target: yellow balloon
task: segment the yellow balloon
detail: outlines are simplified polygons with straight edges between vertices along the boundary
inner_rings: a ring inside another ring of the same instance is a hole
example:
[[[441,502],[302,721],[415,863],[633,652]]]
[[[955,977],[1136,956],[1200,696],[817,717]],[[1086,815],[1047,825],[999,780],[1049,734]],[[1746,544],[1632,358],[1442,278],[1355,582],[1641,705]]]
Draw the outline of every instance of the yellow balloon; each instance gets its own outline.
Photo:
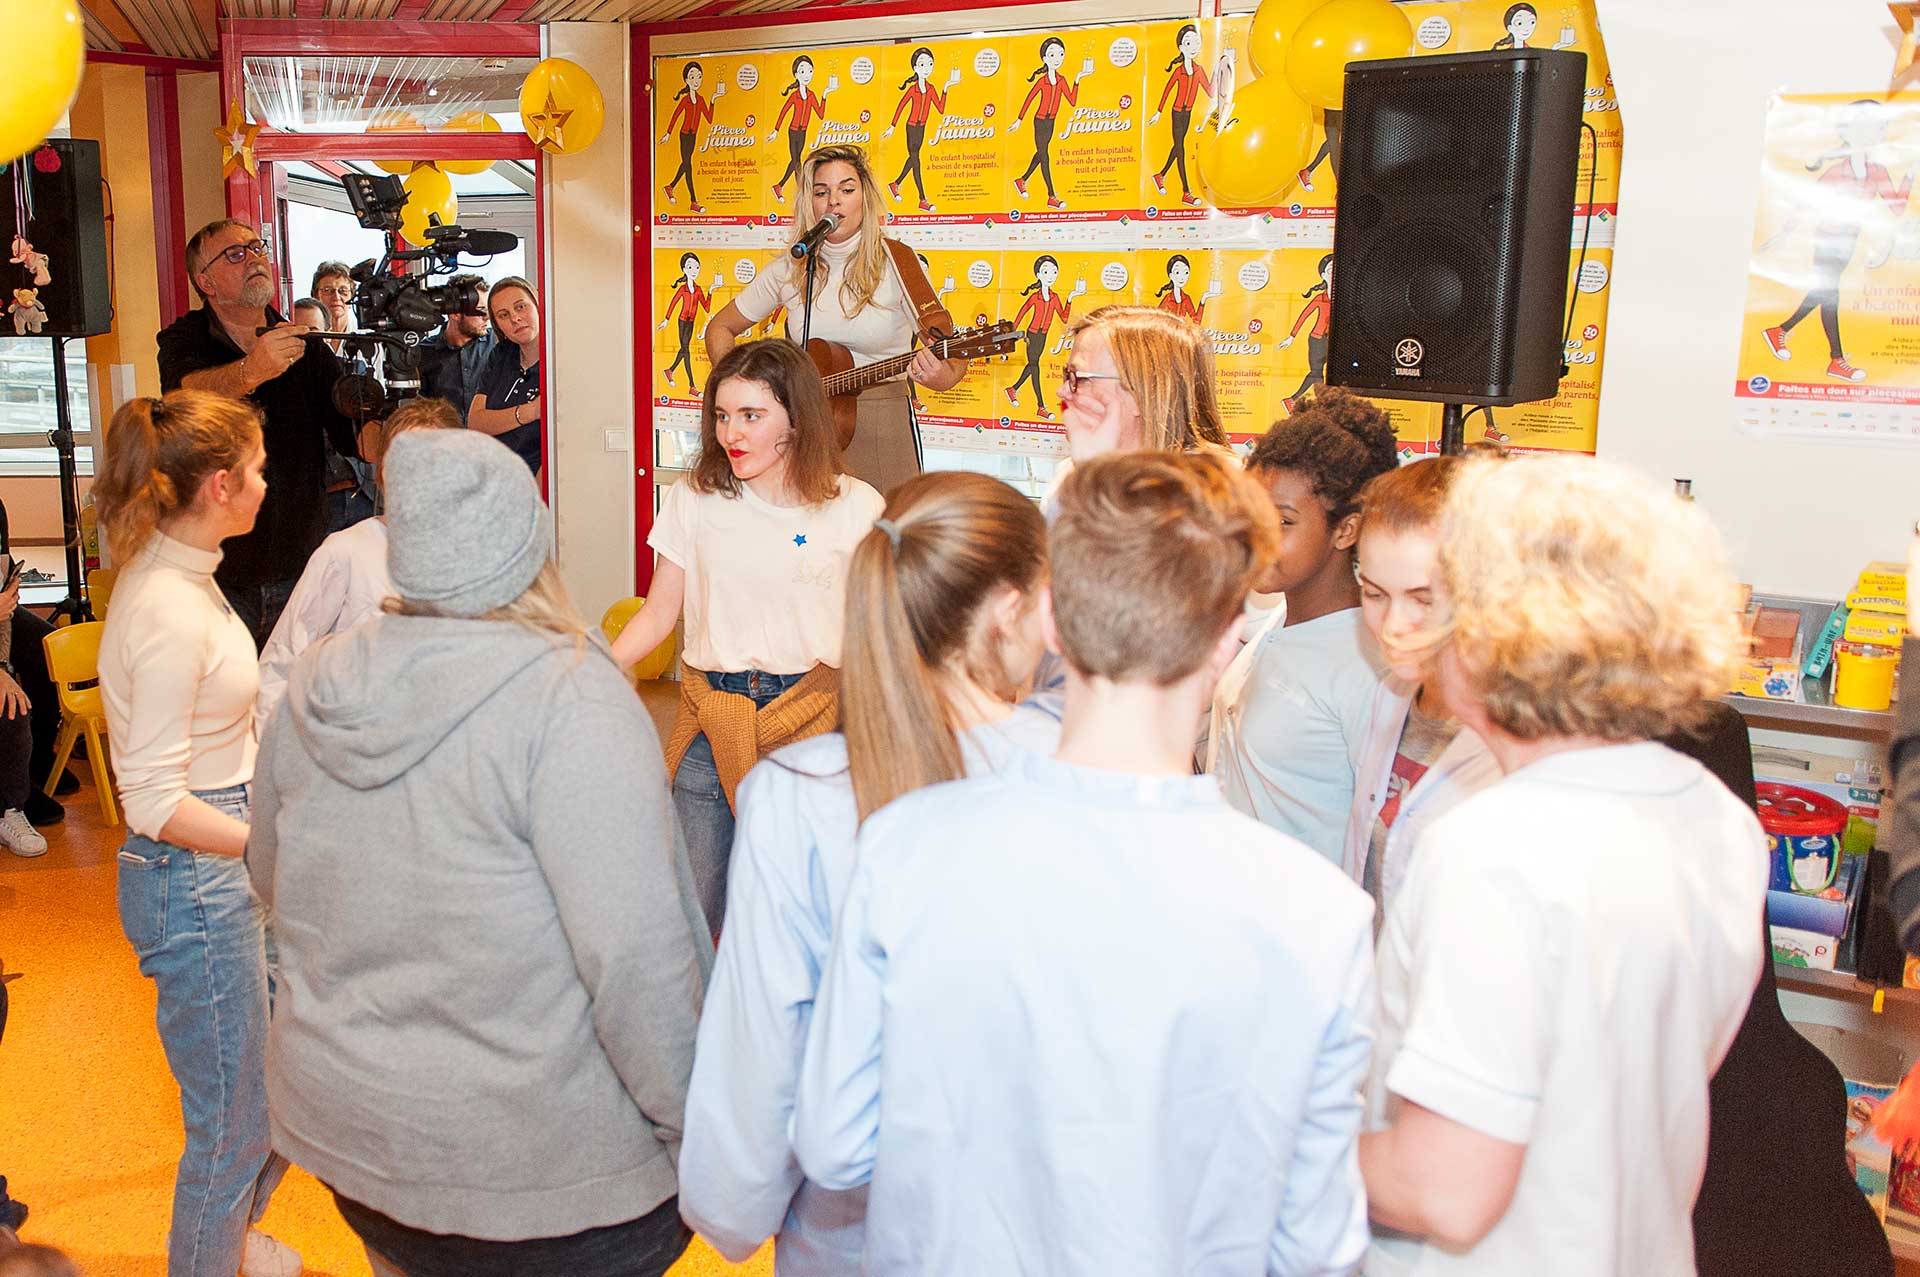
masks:
[[[656,680],[664,676],[672,666],[675,655],[675,638],[670,632],[652,653],[638,661],[630,672],[630,678],[635,682]],[[632,597],[618,601],[609,607],[601,622],[601,628],[609,641],[617,638],[647,600],[643,597]]]
[[[1286,77],[1295,92],[1313,106],[1329,110],[1339,110],[1343,101],[1345,68],[1352,61],[1410,56],[1413,49],[1413,29],[1406,15],[1388,0],[1330,0],[1303,20],[1286,54]]]
[[[6,75],[0,78],[0,161],[10,161],[37,147],[61,118],[76,96],[84,66],[84,26],[75,0],[9,0],[5,15],[9,44],[17,53],[7,59]]]
[[[567,59],[547,58],[536,65],[523,83],[519,99],[521,119],[529,137],[550,154],[578,154],[596,140],[604,121],[605,103],[600,89],[586,69]]]
[[[389,109],[376,113],[366,130],[368,134],[387,133],[420,133],[426,131],[425,126],[416,116],[403,110]],[[375,160],[376,166],[388,173],[405,176],[410,173],[418,161],[410,160]]]
[[[409,197],[402,211],[402,233],[409,242],[418,246],[427,245],[428,214],[437,214],[442,224],[451,224],[457,219],[457,203],[449,176],[433,167],[421,167],[413,172],[404,182]]]
[[[447,121],[443,131],[454,132],[497,133],[503,131],[499,121],[484,112],[468,111],[456,115]],[[476,175],[489,169],[495,161],[487,160],[455,161],[442,160],[437,162],[439,168],[450,173],[464,175]]]
[[[1218,207],[1254,208],[1271,206],[1285,191],[1307,159],[1313,118],[1311,109],[1277,76],[1262,76],[1240,86],[1232,101],[1232,114],[1198,155],[1201,184]]]
[[[1305,18],[1325,4],[1328,0],[1262,0],[1254,15],[1248,38],[1248,54],[1257,75],[1278,76],[1284,74],[1287,49]]]

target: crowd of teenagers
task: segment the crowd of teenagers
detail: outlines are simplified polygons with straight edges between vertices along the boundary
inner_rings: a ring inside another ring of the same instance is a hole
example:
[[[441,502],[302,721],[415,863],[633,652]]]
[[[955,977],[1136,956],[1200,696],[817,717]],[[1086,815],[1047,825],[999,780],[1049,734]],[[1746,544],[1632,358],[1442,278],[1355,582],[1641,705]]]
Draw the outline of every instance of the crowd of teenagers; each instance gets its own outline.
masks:
[[[1707,519],[1652,483],[1592,458],[1398,460],[1387,420],[1366,402],[1323,387],[1241,461],[1226,446],[1205,336],[1176,315],[1125,306],[1079,316],[1059,402],[1073,464],[1042,504],[978,473],[924,473],[882,494],[845,472],[819,378],[797,347],[772,339],[728,350],[705,384],[699,462],[664,498],[650,599],[610,646],[575,611],[551,561],[552,521],[526,462],[434,399],[414,400],[357,441],[384,495],[384,517],[331,538],[291,591],[300,624],[263,659],[215,579],[224,540],[247,533],[263,500],[261,415],[246,401],[188,389],[122,408],[94,491],[122,572],[101,649],[101,680],[130,835],[119,857],[119,911],[157,1005],[187,1128],[167,1244],[171,1277],[291,1277],[299,1256],[255,1227],[290,1160],[326,1184],[379,1274],[662,1274],[698,1233],[737,1262],[773,1238],[779,1274],[1667,1274],[1694,1270],[1691,1214],[1708,1152],[1708,1088],[1760,977],[1765,843],[1752,809],[1661,737],[1705,715],[1739,651],[1736,590]],[[679,717],[664,743],[622,669],[682,629]]]

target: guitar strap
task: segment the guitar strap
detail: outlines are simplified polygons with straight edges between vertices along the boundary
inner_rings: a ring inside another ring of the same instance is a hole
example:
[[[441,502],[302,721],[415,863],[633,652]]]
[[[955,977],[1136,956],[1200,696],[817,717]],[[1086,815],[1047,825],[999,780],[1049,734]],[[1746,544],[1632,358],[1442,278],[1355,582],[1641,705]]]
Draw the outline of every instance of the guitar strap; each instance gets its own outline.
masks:
[[[918,259],[910,248],[898,240],[884,237],[883,242],[888,250],[914,314],[916,329],[922,343],[930,345],[939,336],[950,335],[955,329],[953,317],[938,299]]]

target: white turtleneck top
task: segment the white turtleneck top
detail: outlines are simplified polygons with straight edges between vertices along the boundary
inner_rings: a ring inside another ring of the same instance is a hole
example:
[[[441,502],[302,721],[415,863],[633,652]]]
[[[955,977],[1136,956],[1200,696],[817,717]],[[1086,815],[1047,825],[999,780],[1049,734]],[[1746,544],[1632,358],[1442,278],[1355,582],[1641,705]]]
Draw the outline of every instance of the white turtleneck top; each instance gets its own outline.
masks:
[[[910,350],[915,334],[910,308],[890,258],[873,300],[856,315],[848,316],[840,285],[846,265],[863,242],[863,231],[840,244],[822,241],[820,266],[828,273],[825,287],[815,298],[810,335],[848,347],[858,367]],[[792,339],[798,341],[801,333],[801,285],[795,281],[790,258],[783,254],[761,270],[734,301],[744,317],[755,325],[783,306]]]
[[[231,609],[213,578],[221,552],[196,549],[156,531],[119,577],[99,652],[100,682],[118,786],[129,830],[155,839],[188,791],[223,788],[252,781],[256,750],[252,711],[259,684],[258,657],[248,628]]]

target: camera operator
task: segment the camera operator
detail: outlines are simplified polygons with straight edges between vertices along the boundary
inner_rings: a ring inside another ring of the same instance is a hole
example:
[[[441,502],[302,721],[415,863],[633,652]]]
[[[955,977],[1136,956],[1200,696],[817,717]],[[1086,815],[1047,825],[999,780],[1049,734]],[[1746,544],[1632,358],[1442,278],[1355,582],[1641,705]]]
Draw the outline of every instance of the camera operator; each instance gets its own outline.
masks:
[[[474,287],[478,297],[478,312],[449,315],[442,331],[422,344],[424,393],[444,399],[454,406],[464,426],[472,400],[481,390],[483,374],[496,343],[487,312],[489,286],[479,274],[461,272],[448,279],[449,288]]]
[[[342,371],[339,362],[320,342],[305,342],[306,326],[288,323],[271,307],[276,273],[268,247],[248,223],[225,218],[202,227],[188,243],[184,257],[190,279],[206,305],[190,311],[159,334],[158,360],[163,392],[185,387],[251,400],[263,413],[267,491],[252,532],[228,540],[215,576],[229,604],[248,626],[257,647],[263,646],[307,560],[326,533],[326,442],[344,457],[359,457],[353,424],[333,407],[332,390]]]

